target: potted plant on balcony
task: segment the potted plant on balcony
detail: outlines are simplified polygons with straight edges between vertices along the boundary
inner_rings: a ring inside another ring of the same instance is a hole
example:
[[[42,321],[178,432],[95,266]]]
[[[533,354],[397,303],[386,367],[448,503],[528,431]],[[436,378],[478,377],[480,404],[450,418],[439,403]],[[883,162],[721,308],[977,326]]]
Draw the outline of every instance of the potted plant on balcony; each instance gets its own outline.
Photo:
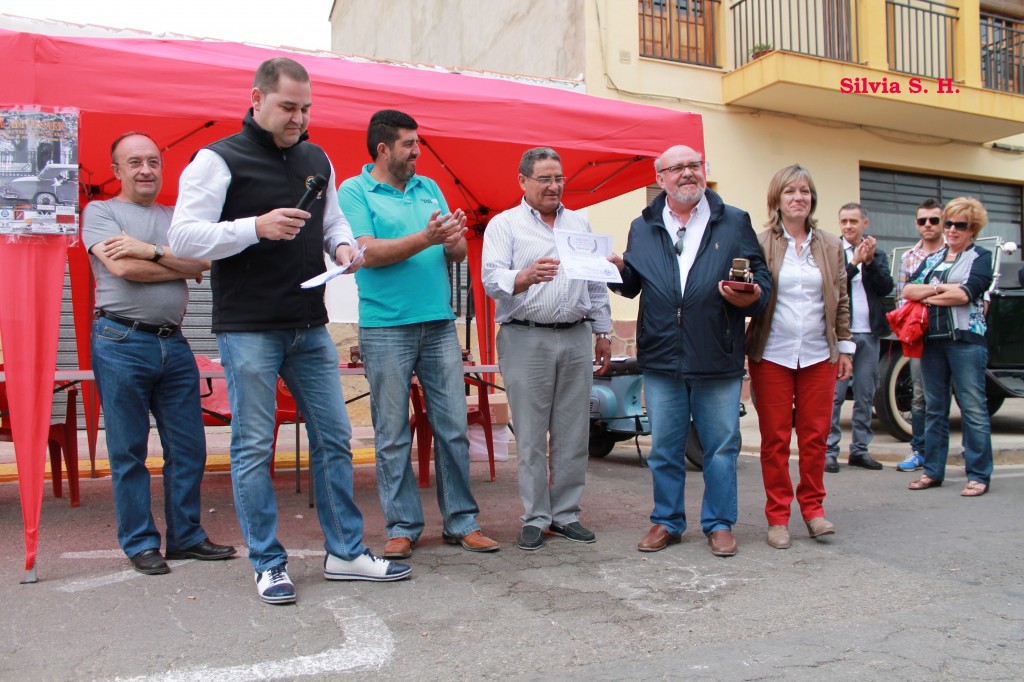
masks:
[[[775,50],[771,43],[755,43],[749,53],[752,60],[755,60]]]

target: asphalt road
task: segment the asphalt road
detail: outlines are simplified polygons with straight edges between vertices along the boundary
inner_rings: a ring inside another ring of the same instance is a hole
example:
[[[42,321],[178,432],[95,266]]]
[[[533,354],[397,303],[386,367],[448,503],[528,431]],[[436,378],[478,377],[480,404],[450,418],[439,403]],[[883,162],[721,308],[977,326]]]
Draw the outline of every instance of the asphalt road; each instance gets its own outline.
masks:
[[[138,680],[401,679],[637,680],[690,678],[714,680],[1019,680],[1024,669],[1024,525],[1024,466],[998,466],[991,494],[974,500],[958,497],[964,472],[951,466],[945,487],[917,492],[906,490],[911,474],[846,469],[828,478],[826,508],[839,533],[824,542],[809,540],[797,516],[791,524],[793,547],[781,552],[766,545],[760,466],[753,455],[739,458],[739,554],[730,559],[712,557],[697,524],[686,532],[683,543],[656,554],[639,554],[635,545],[649,526],[650,472],[637,464],[635,448],[627,442],[605,459],[591,461],[582,521],[598,533],[598,543],[583,546],[552,536],[542,550],[528,553],[514,548],[519,510],[514,462],[499,464],[497,483],[487,482],[485,464],[472,465],[483,529],[503,543],[497,555],[475,555],[442,543],[434,489],[423,491],[428,525],[414,555],[412,579],[388,584],[326,582],[322,577],[322,540],[314,514],[288,472],[279,470],[280,535],[291,554],[289,569],[300,595],[296,606],[269,606],[257,600],[250,563],[243,558],[213,563],[174,561],[169,576],[143,576],[133,572],[116,544],[109,479],[82,480],[82,507],[45,496],[37,584],[23,586],[21,523],[16,484],[0,484],[0,680]],[[210,474],[204,483],[204,523],[214,541],[241,544],[227,474]],[[372,467],[360,467],[356,477],[357,497],[366,517],[366,541],[375,550],[385,541]],[[698,520],[702,479],[693,473],[686,482],[689,518]],[[162,526],[162,498],[158,485],[153,505]]]

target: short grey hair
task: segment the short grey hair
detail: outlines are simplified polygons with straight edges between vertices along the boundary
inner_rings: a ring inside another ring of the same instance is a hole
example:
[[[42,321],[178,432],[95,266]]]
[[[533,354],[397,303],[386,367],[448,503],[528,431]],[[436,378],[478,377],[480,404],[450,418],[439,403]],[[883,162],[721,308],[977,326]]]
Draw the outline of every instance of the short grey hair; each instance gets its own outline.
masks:
[[[868,213],[866,209],[859,203],[855,202],[850,202],[845,204],[839,209],[839,213],[846,211],[856,210],[860,212],[861,218],[863,220],[868,220]]]
[[[532,176],[533,170],[536,162],[541,160],[550,159],[561,163],[560,158],[556,151],[548,147],[537,147],[528,150],[524,153],[521,159],[519,169],[519,173],[527,177]]]

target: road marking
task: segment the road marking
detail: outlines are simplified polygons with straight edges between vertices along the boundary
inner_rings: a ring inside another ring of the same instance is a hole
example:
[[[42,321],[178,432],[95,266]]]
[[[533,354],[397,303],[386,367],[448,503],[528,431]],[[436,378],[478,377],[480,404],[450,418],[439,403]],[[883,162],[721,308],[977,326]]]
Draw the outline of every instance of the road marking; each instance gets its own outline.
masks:
[[[138,578],[149,577],[134,570],[130,569],[110,574],[102,575],[87,579],[72,581],[57,587],[58,591],[70,593],[80,592],[119,583]],[[177,567],[195,561],[191,559],[166,562],[172,568]],[[95,558],[107,558],[105,557],[91,557]]]
[[[263,680],[292,679],[306,676],[379,669],[390,663],[394,653],[395,644],[390,630],[375,612],[365,607],[345,604],[348,598],[342,597],[326,602],[323,606],[332,612],[336,623],[346,639],[345,645],[316,654],[260,663],[215,668],[206,666],[171,671],[159,675],[116,679],[128,682],[179,682],[198,680],[205,682],[237,682]]]
[[[60,592],[75,593],[112,585],[143,577],[149,577],[130,569],[84,579],[71,581],[56,588]],[[65,552],[60,555],[60,559],[77,560],[102,559],[106,560],[126,558],[122,550],[97,550],[73,552]],[[298,559],[325,556],[325,550],[297,549],[298,550],[287,550],[289,557]],[[193,559],[167,561],[168,565],[172,568],[194,562]],[[240,554],[245,554],[248,550],[242,545]]]
[[[70,559],[74,560],[83,559],[110,559],[125,558],[124,552],[118,549],[112,550],[99,550],[75,552],[65,552],[60,555],[60,559]]]

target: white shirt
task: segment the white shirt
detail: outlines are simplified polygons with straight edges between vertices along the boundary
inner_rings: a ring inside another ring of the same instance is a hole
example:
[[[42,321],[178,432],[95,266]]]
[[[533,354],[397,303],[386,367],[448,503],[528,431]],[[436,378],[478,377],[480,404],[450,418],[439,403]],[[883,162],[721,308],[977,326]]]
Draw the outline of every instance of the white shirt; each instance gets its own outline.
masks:
[[[495,321],[501,324],[513,319],[544,323],[560,323],[575,322],[586,316],[593,320],[592,328],[595,333],[611,331],[610,310],[606,283],[571,279],[566,276],[562,267],[551,281],[534,284],[518,294],[513,294],[517,274],[541,257],[558,258],[552,229],[524,199],[520,205],[499,214],[490,221],[484,233],[481,273],[485,290],[496,302]],[[590,224],[578,213],[560,205],[556,215],[554,228],[591,233]]]
[[[682,253],[678,256],[680,273],[681,295],[685,294],[685,289],[689,271],[693,265],[703,236],[710,219],[710,208],[706,196],[702,194],[701,199],[691,211],[687,219],[682,237],[683,247]],[[682,224],[682,217],[673,212],[666,201],[663,211],[663,224],[670,238],[674,245],[678,242],[677,233]]]
[[[863,284],[862,272],[863,262],[857,266],[857,273],[850,281],[851,333],[871,333],[868,304]],[[851,263],[854,257],[855,247],[844,238],[842,241],[844,249],[846,263]]]
[[[257,243],[259,239],[256,234],[256,216],[219,222],[231,179],[230,170],[222,157],[209,149],[201,149],[181,174],[178,198],[169,232],[169,244],[176,256],[217,260],[232,256]],[[332,165],[328,184],[324,191],[324,243],[354,245],[355,241],[349,224],[338,204],[335,173]]]
[[[795,238],[784,232],[788,242],[786,253],[779,273],[776,303],[769,335],[762,358],[791,369],[807,367],[830,358],[830,351],[825,332],[826,327],[825,306],[823,295],[822,275],[812,256],[810,246],[813,235],[812,229],[801,245],[801,252],[797,255]]]

